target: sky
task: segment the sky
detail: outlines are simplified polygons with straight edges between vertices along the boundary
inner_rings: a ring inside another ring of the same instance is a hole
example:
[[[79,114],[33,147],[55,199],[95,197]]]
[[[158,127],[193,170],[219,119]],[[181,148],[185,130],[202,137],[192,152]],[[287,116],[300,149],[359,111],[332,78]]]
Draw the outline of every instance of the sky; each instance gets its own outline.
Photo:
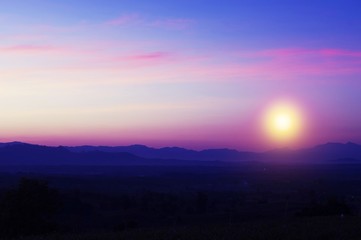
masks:
[[[266,150],[275,146],[265,135],[260,124],[263,114],[274,102],[281,101],[291,102],[301,114],[303,120],[302,133],[294,143],[294,147],[307,147],[327,142],[351,142],[361,143],[361,73],[361,2],[352,0],[221,0],[141,0],[137,1],[131,0],[0,0],[0,142],[21,141],[49,145],[120,145],[143,144],[154,147],[176,146],[194,149],[217,148],[233,148],[241,150]]]

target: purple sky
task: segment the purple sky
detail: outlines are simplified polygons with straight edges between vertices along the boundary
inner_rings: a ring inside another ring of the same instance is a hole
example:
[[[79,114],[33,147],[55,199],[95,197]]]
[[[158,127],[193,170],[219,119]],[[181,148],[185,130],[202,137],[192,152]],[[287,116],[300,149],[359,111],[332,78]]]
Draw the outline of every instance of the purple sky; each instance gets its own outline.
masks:
[[[274,146],[266,138],[260,125],[262,115],[271,103],[285,99],[295,104],[305,120],[301,136],[294,146],[305,147],[330,141],[344,142],[351,141],[361,143],[361,15],[359,11],[361,4],[356,1],[334,1],[330,0],[308,1],[278,1],[274,0],[216,1],[189,0],[175,1],[156,0],[152,1],[81,0],[77,1],[13,0],[1,2],[0,10],[0,141],[22,141],[51,145],[117,145],[144,144],[155,147],[176,146],[198,149],[217,147],[256,150],[265,150]]]

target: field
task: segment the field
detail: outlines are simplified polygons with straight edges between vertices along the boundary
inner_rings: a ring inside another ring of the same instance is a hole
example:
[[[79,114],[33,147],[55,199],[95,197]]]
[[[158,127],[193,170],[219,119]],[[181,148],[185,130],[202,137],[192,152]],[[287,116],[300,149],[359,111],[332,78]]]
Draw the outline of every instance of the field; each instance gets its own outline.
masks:
[[[68,167],[28,167],[24,168],[4,167],[0,175],[1,201],[3,222],[2,229],[4,239],[30,236],[26,239],[236,239],[358,239],[360,221],[361,187],[360,165],[356,164],[301,165],[289,164],[271,164],[254,162],[237,164],[218,164],[206,166],[168,166]],[[50,210],[37,217],[37,212],[28,210],[45,207]],[[10,208],[16,211],[11,213],[10,224],[5,211]],[[41,227],[37,230],[37,220]],[[38,199],[33,195],[36,190]],[[42,237],[30,237],[37,235]],[[50,204],[53,200],[54,206]]]

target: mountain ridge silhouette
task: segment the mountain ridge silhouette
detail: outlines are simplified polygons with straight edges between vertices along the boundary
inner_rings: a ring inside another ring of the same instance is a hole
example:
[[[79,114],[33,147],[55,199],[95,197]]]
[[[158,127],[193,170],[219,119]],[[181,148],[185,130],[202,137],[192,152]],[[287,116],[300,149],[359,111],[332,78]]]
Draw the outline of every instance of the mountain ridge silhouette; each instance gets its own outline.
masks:
[[[152,148],[144,145],[116,146],[92,146],[88,145],[80,146],[49,146],[25,143],[21,142],[9,142],[7,143],[0,143],[0,165],[8,164],[51,165],[63,164],[94,165],[104,165],[163,164],[167,165],[172,164],[189,164],[190,161],[199,162],[230,162],[259,160],[280,161],[288,161],[286,160],[309,162],[309,161],[318,162],[361,162],[361,145],[352,142],[344,143],[337,143],[331,142],[314,146],[316,147],[295,150],[287,149],[274,149],[270,151],[262,152],[239,151],[237,150],[224,148],[216,149],[207,149],[198,151],[177,147]]]

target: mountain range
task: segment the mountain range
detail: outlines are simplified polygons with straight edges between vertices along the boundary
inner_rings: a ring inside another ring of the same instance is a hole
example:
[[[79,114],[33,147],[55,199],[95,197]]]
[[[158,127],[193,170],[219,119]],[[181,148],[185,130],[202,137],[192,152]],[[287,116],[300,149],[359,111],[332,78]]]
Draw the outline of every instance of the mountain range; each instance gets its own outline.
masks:
[[[361,145],[349,142],[345,144],[339,143],[328,143],[311,148],[295,150],[285,149],[277,149],[270,151],[257,153],[257,152],[238,151],[231,149],[210,149],[199,151],[176,147],[153,148],[142,145],[120,146],[113,147],[107,146],[84,146],[66,147],[64,146],[54,147],[38,145],[19,142],[10,142],[8,143],[0,143],[0,165],[153,165],[203,164],[211,162],[264,161],[298,162],[329,163],[340,163],[361,162]]]

